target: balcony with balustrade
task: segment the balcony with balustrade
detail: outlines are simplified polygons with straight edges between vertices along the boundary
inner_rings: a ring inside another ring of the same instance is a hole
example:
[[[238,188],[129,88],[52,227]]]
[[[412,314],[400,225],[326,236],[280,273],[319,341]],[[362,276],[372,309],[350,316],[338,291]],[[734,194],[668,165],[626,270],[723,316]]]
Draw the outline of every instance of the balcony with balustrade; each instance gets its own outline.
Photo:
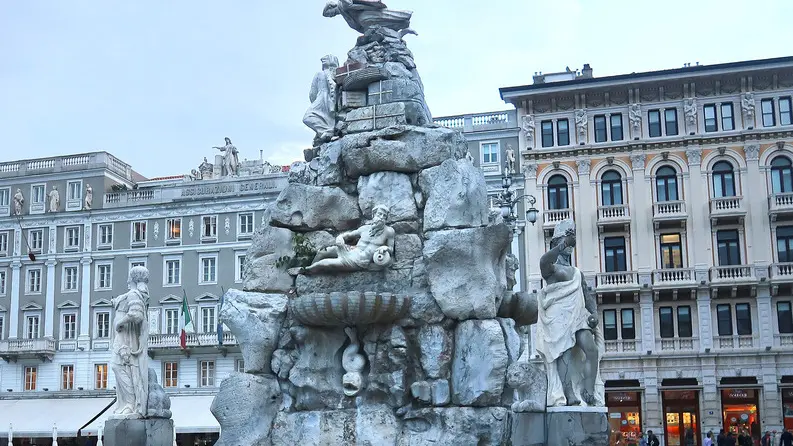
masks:
[[[780,347],[788,349],[793,348],[793,333],[785,333],[781,334],[774,334],[774,347]]]
[[[769,195],[768,200],[769,212],[769,216],[772,222],[782,219],[793,219],[793,192],[789,192],[785,193],[778,193]]]
[[[653,203],[653,220],[657,227],[660,223],[672,223],[677,222],[684,223],[688,217],[685,201],[679,200],[675,201],[661,201]]]
[[[0,341],[0,357],[7,362],[15,362],[21,359],[28,359],[37,358],[43,361],[51,361],[56,352],[56,341],[51,338],[38,338],[34,339],[10,339]]]
[[[747,213],[743,197],[739,196],[734,196],[730,197],[715,197],[710,199],[710,204],[709,208],[710,212],[710,217],[713,224],[717,224],[723,222],[734,222],[735,220],[744,218]]]
[[[602,230],[613,227],[622,227],[621,229],[627,231],[627,227],[630,223],[631,219],[628,205],[622,204],[617,205],[603,206],[598,206],[598,216],[597,221],[598,227]]]
[[[694,268],[666,268],[664,269],[658,269],[653,271],[653,287],[656,289],[675,289],[695,287],[697,285]]]
[[[656,338],[656,348],[654,353],[658,354],[679,353],[693,353],[699,351],[699,343],[698,338],[694,337],[688,338],[682,338],[676,337],[664,338]]]
[[[434,119],[434,123],[440,126],[447,127],[464,132],[472,132],[494,130],[517,129],[517,117],[516,110],[506,110],[506,111],[487,113],[459,115],[454,116],[438,117]]]
[[[634,271],[623,271],[619,272],[614,272],[598,273],[596,276],[596,292],[600,293],[607,292],[611,292],[634,291],[639,289],[638,272]]]
[[[560,222],[564,220],[570,219],[574,219],[574,213],[573,209],[555,209],[545,210],[542,212],[543,218],[543,225],[544,229],[552,231],[555,226]]]
[[[89,169],[106,169],[129,181],[132,181],[132,170],[130,166],[107,152],[95,152],[91,153],[42,158],[0,163],[0,178],[20,177],[40,174],[88,170]]]
[[[793,262],[787,262],[783,263],[775,263],[770,266],[770,279],[772,283],[786,283],[793,282]]]
[[[104,199],[103,208],[118,208],[130,206],[149,205],[159,204],[165,202],[162,196],[162,189],[158,188],[153,188],[149,189],[131,190],[119,192],[113,192],[104,194]]]
[[[710,278],[710,282],[715,285],[733,285],[749,284],[757,282],[757,279],[753,265],[729,265],[727,266],[719,266],[711,267],[709,272]]]
[[[219,350],[223,351],[228,348],[237,347],[237,342],[232,333],[225,331],[223,334],[223,344],[219,346],[217,333],[213,332],[203,333],[188,333],[186,336],[186,348],[185,353],[200,351],[215,351]],[[181,351],[180,334],[151,334],[149,337],[149,355],[154,357],[157,352],[164,353]]]
[[[627,355],[637,355],[641,345],[641,341],[634,339],[627,340],[623,339],[618,340],[606,340],[604,345],[605,349],[604,357]]]
[[[757,349],[759,346],[759,341],[754,335],[729,335],[725,336],[715,336],[713,344],[715,349],[720,350],[746,350]]]

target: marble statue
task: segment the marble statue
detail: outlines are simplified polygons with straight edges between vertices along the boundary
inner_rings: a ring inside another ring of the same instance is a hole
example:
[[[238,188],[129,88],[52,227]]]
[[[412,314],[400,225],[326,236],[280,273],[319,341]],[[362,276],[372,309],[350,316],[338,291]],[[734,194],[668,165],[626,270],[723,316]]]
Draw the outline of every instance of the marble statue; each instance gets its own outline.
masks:
[[[641,124],[642,118],[642,112],[640,104],[631,104],[629,111],[629,119],[631,124],[632,134],[635,139],[639,139],[640,135]]]
[[[585,110],[575,110],[575,119],[578,138],[579,144],[585,144],[587,137],[587,115]]]
[[[227,136],[225,139],[225,145],[222,147],[212,147],[217,149],[223,153],[223,167],[222,176],[226,177],[231,176],[237,176],[239,172],[239,167],[238,150]]]
[[[52,186],[52,190],[48,193],[49,201],[49,212],[58,212],[60,205],[60,196],[58,191],[57,186]]]
[[[323,70],[315,75],[311,86],[309,97],[311,104],[303,118],[303,123],[316,132],[315,146],[328,142],[334,137],[337,120],[337,87],[334,79],[339,63],[338,59],[332,55],[326,55],[321,60]]]
[[[545,361],[548,378],[547,406],[603,406],[605,402],[603,388],[599,373],[599,366],[604,344],[597,315],[597,305],[594,297],[589,293],[583,273],[571,263],[571,255],[576,244],[575,227],[573,220],[564,220],[556,225],[550,244],[551,249],[540,258],[541,274],[547,285],[540,290],[538,297],[538,321],[536,325],[536,349]]]
[[[361,350],[355,327],[346,327],[344,330],[350,340],[350,344],[344,350],[342,356],[342,365],[346,373],[342,376],[343,389],[346,396],[351,397],[360,393],[364,386],[362,373],[366,364],[366,358],[359,352]]]
[[[391,10],[381,1],[377,0],[329,0],[323,10],[323,16],[328,17],[342,16],[349,26],[360,33],[364,33],[369,27],[379,26],[397,31],[409,29],[412,12]]]
[[[515,173],[516,160],[515,157],[515,152],[511,144],[508,144],[506,151],[506,160],[505,165],[506,173],[511,175]]]
[[[754,94],[750,92],[743,94],[741,104],[743,115],[744,121],[749,128],[753,128],[755,123],[755,105]]]
[[[93,194],[92,188],[90,184],[86,184],[84,202],[83,209],[86,210],[91,210],[92,208]]]
[[[684,112],[686,119],[687,124],[690,132],[694,132],[696,128],[697,120],[697,103],[696,98],[689,98],[684,101]]]
[[[146,418],[148,410],[149,375],[147,349],[148,345],[148,323],[146,319],[146,306],[149,295],[148,288],[149,272],[145,267],[137,266],[130,269],[128,283],[129,291],[112,299],[115,315],[113,323],[112,357],[111,364],[116,380],[116,394],[117,400],[114,418]]]
[[[14,210],[14,215],[22,215],[22,211],[24,203],[24,197],[21,191],[22,190],[18,188],[13,198]]]
[[[521,129],[524,133],[526,141],[526,145],[529,149],[534,147],[535,125],[535,120],[533,115],[525,115],[521,117]]]
[[[467,151],[465,156],[466,160],[470,162],[472,164],[474,163],[474,159],[470,151]]]
[[[210,164],[205,156],[203,162],[199,165],[198,170],[199,174],[199,179],[211,179],[213,174],[214,166],[211,162]]]
[[[394,229],[386,224],[389,213],[389,209],[381,204],[373,208],[373,221],[353,231],[345,232],[336,237],[336,245],[327,247],[318,251],[310,266],[303,268],[301,272],[308,274],[320,272],[327,272],[373,270],[382,270],[393,263],[395,233]],[[357,240],[356,244],[352,246],[346,244]]]

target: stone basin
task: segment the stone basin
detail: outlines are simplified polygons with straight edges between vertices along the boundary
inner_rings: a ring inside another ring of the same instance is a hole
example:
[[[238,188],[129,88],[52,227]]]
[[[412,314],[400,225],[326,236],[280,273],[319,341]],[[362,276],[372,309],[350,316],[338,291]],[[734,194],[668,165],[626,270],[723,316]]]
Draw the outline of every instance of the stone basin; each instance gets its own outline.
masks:
[[[366,292],[354,292],[315,293],[298,296],[289,300],[289,307],[295,319],[306,326],[334,327],[359,326],[390,323],[403,318],[407,315],[411,296],[402,294]]]

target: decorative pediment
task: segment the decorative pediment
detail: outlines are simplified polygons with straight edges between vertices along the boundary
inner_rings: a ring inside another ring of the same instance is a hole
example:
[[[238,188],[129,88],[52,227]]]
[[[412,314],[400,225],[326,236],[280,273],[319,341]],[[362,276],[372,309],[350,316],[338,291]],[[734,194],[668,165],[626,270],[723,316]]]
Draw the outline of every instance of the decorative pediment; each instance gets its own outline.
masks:
[[[219,297],[211,293],[206,292],[195,298],[196,302],[215,302],[219,301]]]
[[[57,308],[62,309],[75,309],[79,308],[79,305],[73,301],[69,300],[58,305]]]
[[[112,306],[112,302],[110,300],[103,298],[94,301],[91,305],[93,307],[110,307]]]
[[[20,309],[23,311],[29,311],[42,310],[43,308],[42,306],[35,303],[29,303]]]
[[[161,304],[181,304],[182,302],[182,298],[172,294],[170,294],[159,300],[160,305]]]

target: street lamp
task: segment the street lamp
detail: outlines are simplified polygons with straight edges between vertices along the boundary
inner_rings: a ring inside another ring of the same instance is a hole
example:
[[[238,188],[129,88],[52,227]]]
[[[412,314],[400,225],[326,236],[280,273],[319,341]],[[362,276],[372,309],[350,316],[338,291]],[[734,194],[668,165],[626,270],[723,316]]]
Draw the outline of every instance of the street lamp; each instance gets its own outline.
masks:
[[[503,190],[497,199],[501,214],[505,222],[509,225],[514,225],[517,219],[515,212],[515,207],[522,199],[526,198],[531,207],[526,211],[526,220],[533,225],[536,223],[539,212],[534,206],[536,199],[533,195],[525,194],[514,198],[514,194],[510,189],[512,182],[512,173],[510,168],[506,166],[502,181],[502,186]]]

